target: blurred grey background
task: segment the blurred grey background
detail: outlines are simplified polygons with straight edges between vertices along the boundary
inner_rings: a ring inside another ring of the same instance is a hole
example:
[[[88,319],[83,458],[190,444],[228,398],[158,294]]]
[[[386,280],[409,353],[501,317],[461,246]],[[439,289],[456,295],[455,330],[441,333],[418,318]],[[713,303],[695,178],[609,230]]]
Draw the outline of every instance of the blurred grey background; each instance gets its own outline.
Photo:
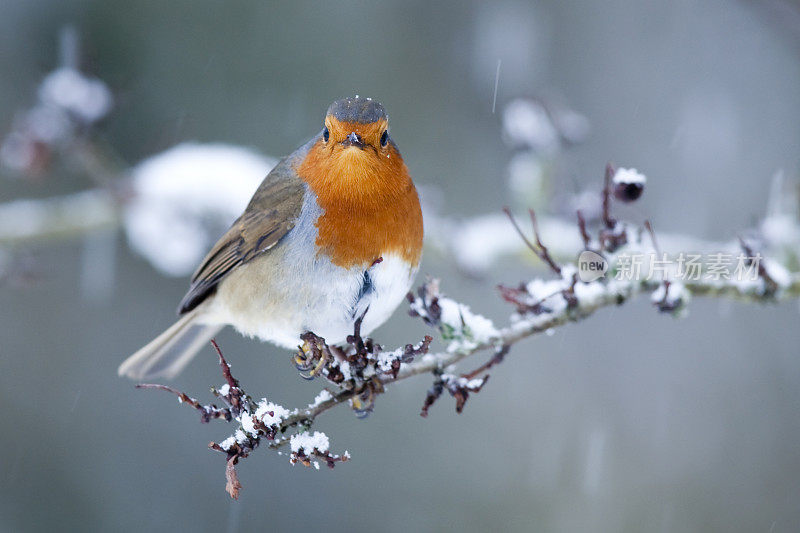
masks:
[[[224,493],[224,460],[205,446],[230,434],[224,424],[200,425],[195,414],[164,393],[138,391],[115,375],[118,363],[171,323],[188,281],[164,277],[123,245],[116,248],[116,283],[107,298],[87,298],[81,288],[83,241],[53,242],[32,251],[41,276],[32,286],[0,286],[0,531],[78,530],[83,531],[409,530],[614,531],[799,531],[800,527],[800,317],[797,304],[759,306],[695,299],[685,321],[657,315],[645,299],[520,344],[458,417],[449,398],[442,398],[425,420],[418,413],[431,379],[422,376],[394,386],[365,421],[341,407],[317,421],[337,452],[348,448],[354,460],[329,472],[290,466],[285,458],[261,449],[239,466],[244,492],[237,503]],[[111,85],[118,104],[100,130],[130,165],[183,140],[218,141],[246,145],[276,157],[288,153],[320,128],[324,110],[333,99],[356,93],[380,99],[390,112],[395,137],[418,184],[441,188],[446,213],[463,216],[497,211],[511,199],[504,182],[510,154],[500,135],[500,113],[491,113],[497,62],[502,61],[497,94],[497,110],[515,96],[547,95],[560,99],[590,119],[591,137],[560,156],[567,190],[596,185],[607,160],[639,168],[650,177],[644,198],[631,212],[636,219],[650,217],[658,229],[728,240],[764,213],[770,177],[779,170],[794,178],[800,170],[800,17],[796,3],[701,0],[659,1],[338,2],[178,1],[171,2],[3,0],[0,6],[0,123],[7,131],[18,109],[31,105],[39,79],[57,64],[57,32],[73,23],[83,39],[83,68]],[[303,405],[314,397],[322,383],[301,381],[284,351],[226,332],[218,338],[246,388],[287,406]],[[482,281],[466,279],[442,255],[427,254],[421,272],[442,277],[444,291],[503,324],[510,310],[495,293],[495,283],[514,284],[533,275],[528,264],[507,262]],[[0,200],[50,196],[87,188],[86,177],[66,169],[39,181],[1,179]],[[207,386],[222,381],[209,349],[174,384],[205,399]],[[376,335],[386,346],[415,340],[428,331],[401,310]]]

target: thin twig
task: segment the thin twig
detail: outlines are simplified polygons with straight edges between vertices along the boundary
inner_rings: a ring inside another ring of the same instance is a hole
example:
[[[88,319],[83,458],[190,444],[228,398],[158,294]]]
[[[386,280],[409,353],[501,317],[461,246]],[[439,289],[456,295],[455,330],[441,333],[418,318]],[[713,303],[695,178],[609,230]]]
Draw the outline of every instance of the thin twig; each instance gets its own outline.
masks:
[[[203,405],[197,400],[180,391],[168,386],[160,384],[143,383],[135,385],[136,389],[149,389],[162,390],[176,395],[181,403],[185,403],[201,412],[201,422],[206,423],[213,419],[223,419],[229,422],[233,417],[230,409],[226,408],[220,408],[214,405]]]
[[[613,164],[609,162],[606,167],[604,178],[604,186],[602,194],[602,219],[608,229],[613,229],[616,223],[616,221],[610,216],[610,200],[612,192],[611,184],[615,171]]]
[[[537,220],[534,210],[530,209],[529,213],[532,221],[534,237],[536,241],[535,246],[524,234],[513,215],[508,207],[504,207],[503,211],[509,219],[517,232],[526,244],[535,255],[552,269],[556,274],[561,275],[561,268],[551,257],[547,249],[543,244],[540,237]]]
[[[578,221],[578,225],[579,231],[581,235],[585,249],[590,249],[591,238],[587,230],[586,222],[585,218],[582,213],[581,210],[577,210],[576,213]]]

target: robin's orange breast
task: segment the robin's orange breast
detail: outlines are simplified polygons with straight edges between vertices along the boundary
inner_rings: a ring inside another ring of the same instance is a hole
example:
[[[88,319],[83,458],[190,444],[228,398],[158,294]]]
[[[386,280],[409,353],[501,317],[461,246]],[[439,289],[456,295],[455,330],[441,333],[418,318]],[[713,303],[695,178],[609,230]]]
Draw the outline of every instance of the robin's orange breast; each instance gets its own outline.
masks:
[[[317,202],[324,211],[317,222],[318,234],[316,242],[318,253],[325,254],[335,265],[347,268],[358,265],[368,265],[383,255],[395,253],[414,267],[418,265],[422,250],[423,220],[417,192],[399,152],[391,145],[385,156],[354,147],[336,151],[319,141],[312,147],[304,160],[295,170],[317,196]]]

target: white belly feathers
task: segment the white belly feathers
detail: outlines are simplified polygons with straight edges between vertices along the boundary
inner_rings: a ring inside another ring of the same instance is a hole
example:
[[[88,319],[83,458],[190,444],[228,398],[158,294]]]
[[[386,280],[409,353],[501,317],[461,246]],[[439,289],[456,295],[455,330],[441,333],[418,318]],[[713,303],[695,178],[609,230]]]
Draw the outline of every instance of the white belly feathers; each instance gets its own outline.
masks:
[[[382,255],[382,261],[370,266],[343,268],[332,264],[327,257],[318,257],[315,243],[317,236],[316,220],[321,213],[314,194],[307,188],[302,209],[296,225],[271,251],[236,269],[219,285],[216,296],[204,311],[203,321],[210,324],[234,324],[243,335],[254,336],[290,348],[297,347],[300,342],[299,336],[306,331],[312,331],[330,343],[341,343],[353,331],[354,321],[366,311],[361,330],[366,335],[386,321],[411,287],[416,271],[395,254]]]

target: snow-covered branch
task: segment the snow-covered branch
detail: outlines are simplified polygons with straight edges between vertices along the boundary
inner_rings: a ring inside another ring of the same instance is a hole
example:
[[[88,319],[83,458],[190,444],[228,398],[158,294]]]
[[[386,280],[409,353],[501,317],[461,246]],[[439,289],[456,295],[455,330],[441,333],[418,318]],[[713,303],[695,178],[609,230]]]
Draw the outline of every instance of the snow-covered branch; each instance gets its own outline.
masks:
[[[220,351],[220,361],[228,383],[214,392],[228,407],[204,406],[187,395],[163,386],[148,385],[178,394],[181,401],[201,411],[201,420],[220,419],[234,421],[239,425],[230,437],[209,447],[226,455],[227,490],[235,498],[241,488],[234,465],[263,443],[277,452],[289,444],[289,462],[318,467],[321,461],[331,467],[350,458],[348,453],[332,454],[329,438],[323,433],[311,430],[320,414],[345,403],[360,417],[371,412],[377,397],[392,383],[422,374],[432,374],[433,383],[421,405],[423,417],[446,390],[456,401],[456,411],[460,413],[470,395],[480,392],[487,383],[490,368],[502,362],[516,342],[569,323],[583,320],[602,308],[621,305],[639,295],[648,295],[655,311],[681,317],[685,313],[691,296],[725,297],[750,302],[771,302],[800,297],[800,272],[790,272],[782,263],[760,253],[762,242],[741,238],[737,250],[723,251],[709,250],[695,259],[681,252],[672,259],[660,249],[661,241],[648,222],[642,227],[615,220],[611,213],[611,200],[635,201],[623,185],[622,196],[613,192],[620,178],[644,185],[643,177],[631,171],[608,168],[603,193],[603,214],[591,229],[581,215],[571,228],[584,249],[577,261],[558,262],[547,240],[540,234],[536,216],[530,211],[533,233],[529,238],[510,213],[506,228],[516,228],[520,240],[550,268],[551,276],[536,277],[515,287],[499,286],[499,295],[515,307],[506,325],[498,327],[489,319],[441,293],[438,280],[429,280],[409,297],[410,313],[437,330],[444,349],[430,353],[431,337],[388,352],[371,339],[361,339],[358,322],[344,346],[328,345],[324,339],[310,332],[303,336],[304,343],[293,359],[303,378],[326,380],[333,390],[325,389],[306,407],[290,409],[263,398],[255,403],[230,375],[230,370]],[[490,354],[484,362],[470,371],[458,373],[455,366],[470,356],[485,352]]]

